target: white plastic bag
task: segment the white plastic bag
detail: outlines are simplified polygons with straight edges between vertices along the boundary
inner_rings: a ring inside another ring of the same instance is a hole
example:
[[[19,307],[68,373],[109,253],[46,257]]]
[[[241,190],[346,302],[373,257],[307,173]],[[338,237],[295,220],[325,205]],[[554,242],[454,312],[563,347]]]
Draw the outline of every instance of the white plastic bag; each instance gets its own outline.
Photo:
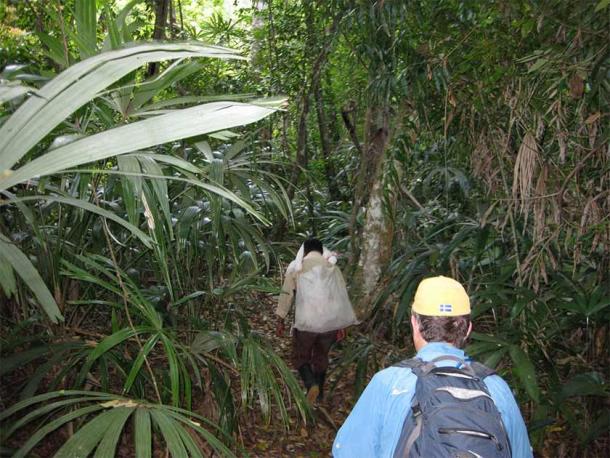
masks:
[[[321,333],[344,328],[358,323],[348,296],[344,280],[339,268],[329,262],[325,265],[318,265],[305,272],[300,272],[297,277],[297,282],[295,306],[295,326],[298,330]]]

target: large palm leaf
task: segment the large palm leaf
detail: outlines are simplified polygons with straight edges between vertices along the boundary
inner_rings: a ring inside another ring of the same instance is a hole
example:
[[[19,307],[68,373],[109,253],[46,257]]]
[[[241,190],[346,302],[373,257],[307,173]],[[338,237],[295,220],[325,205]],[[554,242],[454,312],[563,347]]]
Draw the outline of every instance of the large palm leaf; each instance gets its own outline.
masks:
[[[89,420],[86,424],[76,431],[56,453],[54,457],[64,457],[87,456],[96,450],[95,456],[111,457],[115,455],[116,446],[122,434],[128,419],[133,418],[135,457],[152,457],[152,442],[153,430],[151,423],[155,425],[173,457],[203,457],[196,440],[202,440],[222,456],[235,456],[217,436],[205,428],[219,429],[205,417],[178,408],[131,399],[111,394],[87,391],[58,391],[40,395],[20,402],[0,414],[0,422],[5,423],[2,430],[4,442],[23,426],[42,418],[47,418],[14,454],[13,457],[25,457],[46,436],[65,424],[75,420]],[[8,422],[11,417],[21,415],[16,421]],[[22,412],[35,407],[26,414]],[[49,421],[49,415],[55,415]]]

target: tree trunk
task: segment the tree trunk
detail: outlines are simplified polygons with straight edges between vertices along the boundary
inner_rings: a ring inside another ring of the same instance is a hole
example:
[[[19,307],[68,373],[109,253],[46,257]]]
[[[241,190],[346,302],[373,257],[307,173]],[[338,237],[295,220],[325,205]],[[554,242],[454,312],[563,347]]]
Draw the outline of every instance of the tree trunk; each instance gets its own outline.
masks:
[[[350,101],[342,108],[341,115],[346,128],[354,146],[361,157],[364,156],[360,142],[358,138],[355,126],[353,119],[353,113],[355,109],[355,103],[352,101]]]
[[[170,9],[171,0],[156,0],[155,17],[155,23],[153,33],[153,40],[162,40],[166,38],[165,33],[166,26],[168,21],[168,17]]]
[[[169,9],[169,25],[170,37],[174,40],[177,36],[178,29],[176,15],[175,6],[172,0],[170,0]]]
[[[367,134],[364,152],[361,158],[352,213],[352,263],[355,267],[352,293],[356,300],[356,307],[359,317],[366,317],[371,308],[374,295],[384,269],[391,256],[392,236],[393,231],[384,207],[384,188],[383,171],[385,160],[385,155],[389,140],[390,110],[388,106],[376,106],[368,109],[365,130]],[[357,224],[360,211],[364,211],[364,226],[360,229]]]
[[[332,153],[329,128],[326,118],[322,96],[322,92],[319,84],[315,89],[314,93],[316,101],[316,106],[318,122],[320,133],[320,138],[321,148],[324,160],[325,172],[329,194],[331,200],[336,201],[340,200],[340,195],[336,180],[336,173],[332,157]]]
[[[306,166],[307,129],[307,119],[309,112],[309,94],[304,94],[301,98],[301,102],[298,108],[300,114],[297,127],[297,135],[296,156],[291,174],[290,181],[292,185],[287,191],[289,199],[293,200],[296,189],[296,184],[302,168]]]
[[[165,33],[166,25],[167,25],[170,8],[171,0],[155,0],[155,23],[153,33],[153,40],[163,40],[166,38]],[[159,67],[157,62],[152,62],[148,65],[147,74],[148,76],[152,76],[158,73]]]

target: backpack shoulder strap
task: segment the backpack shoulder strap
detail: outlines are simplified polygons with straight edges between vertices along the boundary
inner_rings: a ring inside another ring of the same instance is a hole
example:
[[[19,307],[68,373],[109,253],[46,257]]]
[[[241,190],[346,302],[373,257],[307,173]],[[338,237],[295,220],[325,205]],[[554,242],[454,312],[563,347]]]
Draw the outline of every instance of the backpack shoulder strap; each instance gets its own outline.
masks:
[[[441,355],[441,356],[434,358],[434,359],[430,361],[434,363],[441,361],[449,360],[458,362],[463,365],[465,363],[464,359],[451,355]]]
[[[423,422],[421,409],[419,405],[417,386],[411,402],[411,415],[404,419],[402,429],[397,448],[394,450],[393,458],[401,458],[408,457],[415,442],[422,432]],[[393,367],[410,368],[418,378],[425,375],[435,368],[434,362],[426,362],[419,358],[406,359],[398,363]],[[414,424],[413,428],[409,433],[409,418],[413,418]]]
[[[492,375],[496,374],[495,370],[491,369],[486,366],[485,365],[475,361],[471,361],[469,364],[473,371],[480,380],[482,380],[491,375]]]
[[[409,368],[417,376],[425,375],[432,370],[435,366],[433,362],[426,362],[419,358],[415,357],[413,358],[404,360],[394,365],[394,367]]]
[[[481,380],[487,377],[496,373],[495,371],[480,363],[475,361],[470,361],[468,362],[461,358],[455,356],[449,355],[444,355],[436,358],[431,361],[433,363],[444,360],[452,360],[457,362],[461,364],[461,369],[467,372]]]
[[[397,363],[393,367],[409,368],[412,369],[416,367],[419,367],[425,364],[420,358],[414,357],[415,358],[406,359]]]

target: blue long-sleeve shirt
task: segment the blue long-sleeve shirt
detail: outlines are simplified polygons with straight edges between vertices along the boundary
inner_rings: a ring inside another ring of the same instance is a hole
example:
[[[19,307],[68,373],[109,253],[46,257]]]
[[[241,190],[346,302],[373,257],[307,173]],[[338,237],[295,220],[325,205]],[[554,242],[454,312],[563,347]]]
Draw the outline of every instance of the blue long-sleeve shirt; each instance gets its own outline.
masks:
[[[415,390],[417,377],[407,368],[389,367],[375,375],[364,391],[335,438],[332,451],[335,458],[391,458],[400,436],[405,418],[411,413],[411,403]],[[492,375],[483,379],[490,394],[501,415],[511,446],[513,458],[529,458],[533,456],[526,427],[519,409],[510,388],[500,376]],[[463,351],[447,343],[435,342],[426,345],[417,353],[417,357],[425,361],[430,361],[440,356],[452,355],[468,361],[468,358]],[[457,364],[453,361],[441,362],[437,365]]]

